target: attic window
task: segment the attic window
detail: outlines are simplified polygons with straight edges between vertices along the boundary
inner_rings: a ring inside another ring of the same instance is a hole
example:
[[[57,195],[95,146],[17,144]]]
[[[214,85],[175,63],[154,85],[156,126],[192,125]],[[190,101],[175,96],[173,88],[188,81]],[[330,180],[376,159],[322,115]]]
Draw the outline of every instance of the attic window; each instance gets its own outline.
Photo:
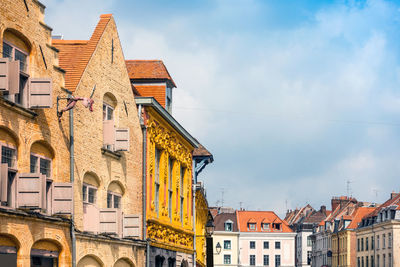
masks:
[[[279,223],[273,223],[273,229],[276,230],[280,231],[281,229],[281,224]]]
[[[248,223],[248,230],[256,230],[256,223]]]
[[[269,230],[270,228],[270,227],[269,223],[262,223],[262,230]]]
[[[230,231],[230,233],[233,229],[233,225],[232,222],[228,221],[226,222],[225,223],[225,231]]]

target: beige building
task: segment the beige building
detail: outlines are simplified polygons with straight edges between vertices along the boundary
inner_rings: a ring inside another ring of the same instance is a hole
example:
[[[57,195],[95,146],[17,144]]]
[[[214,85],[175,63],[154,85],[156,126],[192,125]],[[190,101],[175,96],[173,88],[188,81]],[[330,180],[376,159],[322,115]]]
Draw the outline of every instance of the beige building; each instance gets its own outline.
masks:
[[[102,15],[90,39],[82,41],[53,40],[53,45],[60,51],[59,56],[60,65],[66,72],[65,88],[74,96],[68,100],[60,100],[59,110],[73,106],[74,136],[74,215],[76,231],[76,266],[145,266],[145,241],[135,241],[143,238],[142,217],[142,135],[136,106],[115,22],[111,15]],[[61,122],[68,121],[68,115],[59,113]]]
[[[58,50],[51,45],[51,29],[44,21],[45,6],[34,0],[21,1],[3,0],[0,6],[0,128],[1,169],[0,174],[0,265],[9,267],[50,266],[71,266],[70,216],[72,209],[72,186],[70,182],[69,162],[69,128],[68,121],[58,122],[56,108],[56,97],[64,94],[64,71],[58,67]]]
[[[400,262],[400,209],[400,194],[396,193],[392,193],[387,201],[374,210],[373,212],[364,217],[356,231],[357,244],[356,242],[357,266],[392,267],[395,266],[399,266]]]

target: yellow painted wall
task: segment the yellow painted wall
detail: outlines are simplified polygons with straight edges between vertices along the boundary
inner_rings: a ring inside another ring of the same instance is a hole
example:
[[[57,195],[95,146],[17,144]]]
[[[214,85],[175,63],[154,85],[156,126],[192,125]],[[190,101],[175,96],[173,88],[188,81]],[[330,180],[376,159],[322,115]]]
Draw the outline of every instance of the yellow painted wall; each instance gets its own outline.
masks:
[[[195,195],[196,203],[195,207],[196,209],[196,246],[196,260],[200,265],[205,266],[206,262],[206,239],[205,237],[206,233],[205,226],[207,222],[208,218],[208,207],[206,199],[204,195],[201,190],[197,190]]]

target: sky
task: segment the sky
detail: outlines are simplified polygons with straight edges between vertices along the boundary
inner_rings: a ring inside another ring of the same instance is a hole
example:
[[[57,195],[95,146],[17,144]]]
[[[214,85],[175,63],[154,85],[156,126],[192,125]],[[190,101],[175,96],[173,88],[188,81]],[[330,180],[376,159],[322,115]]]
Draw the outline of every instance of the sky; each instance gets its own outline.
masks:
[[[322,205],[330,206],[331,196],[351,195],[362,201],[383,203],[391,192],[400,190],[400,3],[396,1],[372,0],[367,1],[245,0],[195,0],[191,1],[163,0],[140,1],[114,0],[41,0],[47,6],[45,21],[54,29],[52,34],[63,34],[65,39],[89,39],[101,13],[113,13],[126,59],[162,59],[177,85],[173,92],[173,116],[214,155],[215,162],[206,167],[199,177],[205,184],[209,206],[221,205],[252,210],[272,210],[283,216],[286,210],[310,204],[317,209]]]

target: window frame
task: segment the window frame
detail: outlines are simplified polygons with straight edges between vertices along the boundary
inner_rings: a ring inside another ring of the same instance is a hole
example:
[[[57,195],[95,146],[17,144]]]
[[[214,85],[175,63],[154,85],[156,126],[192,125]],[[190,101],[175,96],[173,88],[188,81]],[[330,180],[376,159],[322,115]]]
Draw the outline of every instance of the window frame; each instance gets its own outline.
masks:
[[[8,179],[10,179],[10,175],[15,175],[12,179],[12,181],[8,180],[7,197],[7,204],[5,205],[4,206],[0,200],[0,206],[3,208],[15,208],[16,206],[16,196],[17,190],[16,192],[17,175],[18,169],[17,170],[18,153],[18,148],[0,141],[0,143],[1,153],[4,146],[5,147],[14,150],[14,156],[13,154],[14,159],[13,166],[8,166],[7,180]],[[3,155],[1,154],[1,157],[0,162],[3,164]],[[5,162],[4,164],[8,164],[8,162]]]
[[[275,249],[281,249],[281,242],[279,241],[275,241]]]
[[[231,255],[229,254],[224,254],[224,264],[231,264]]]
[[[269,249],[269,241],[263,241],[263,249]]]
[[[1,154],[1,163],[3,163],[3,159],[2,150],[3,147],[14,150],[14,154],[13,157],[14,157],[13,161],[13,166],[8,166],[9,170],[17,170],[17,168],[18,152],[17,148],[11,145],[7,144],[3,142],[0,142]],[[6,161],[5,163],[7,163]]]
[[[103,101],[103,121],[114,121],[115,109],[113,106]],[[112,112],[112,118],[110,119],[108,119],[109,110],[113,111]]]
[[[224,240],[224,250],[231,250],[232,248],[231,240]]]
[[[254,241],[249,241],[249,249],[256,249],[256,242]]]
[[[169,181],[168,190],[168,214],[171,221],[172,221],[172,206],[173,192],[173,188],[172,183],[173,185],[173,172],[174,160],[172,157],[168,156],[168,183]]]
[[[233,230],[233,222],[229,221],[226,221],[224,224],[224,230],[228,232],[232,232]],[[226,229],[229,227],[227,227],[229,224],[230,228],[231,229]]]
[[[30,170],[30,173],[39,173],[44,175],[46,174],[44,174],[40,172],[41,166],[40,158],[41,159],[49,161],[50,167],[49,165],[49,170],[50,174],[48,176],[46,175],[46,178],[49,179],[52,177],[53,173],[53,164],[52,159],[45,156],[44,156],[34,153],[31,152],[30,155],[30,161],[31,161],[31,157],[33,156],[37,158],[37,160],[35,168],[35,172],[31,172],[31,168]],[[31,162],[29,163],[31,164]],[[31,167],[31,165],[29,166]]]
[[[107,208],[112,208],[119,209],[119,211],[122,207],[122,195],[118,193],[111,191],[107,191]],[[115,198],[119,198],[119,207],[115,207]],[[109,207],[109,203],[108,198],[109,194],[111,197],[111,202],[110,200],[111,207]]]
[[[256,255],[252,255],[254,254],[250,255],[249,256],[249,265],[251,266],[255,266],[256,264]]]
[[[263,255],[263,266],[269,266],[269,255]]]
[[[83,183],[82,186],[82,202],[85,204],[96,205],[97,201],[97,194],[98,188],[92,185],[85,183]],[[94,200],[93,202],[89,202],[89,189],[94,190]],[[84,195],[83,192],[83,188],[86,187],[86,194]],[[85,197],[84,197],[85,195],[87,196]]]

